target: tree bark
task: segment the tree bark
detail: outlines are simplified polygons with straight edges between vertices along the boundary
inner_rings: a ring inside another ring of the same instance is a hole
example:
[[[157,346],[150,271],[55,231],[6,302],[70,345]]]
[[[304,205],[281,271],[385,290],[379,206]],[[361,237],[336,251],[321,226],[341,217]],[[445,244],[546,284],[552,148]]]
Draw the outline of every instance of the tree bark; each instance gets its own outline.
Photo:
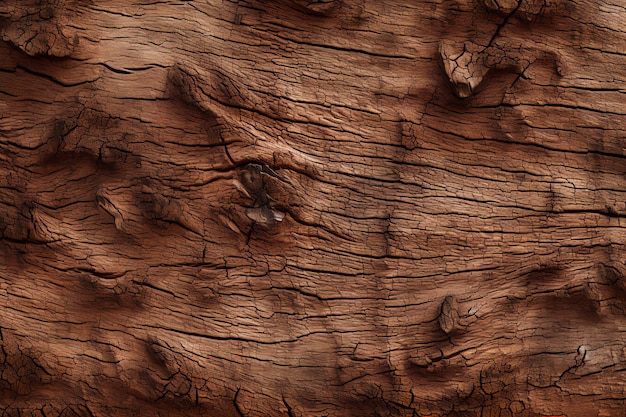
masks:
[[[134,0],[6,0],[0,3],[0,276],[0,408],[6,416],[410,416],[626,416],[626,263],[626,34],[624,1],[498,0],[412,1],[400,0],[177,0],[154,2]]]

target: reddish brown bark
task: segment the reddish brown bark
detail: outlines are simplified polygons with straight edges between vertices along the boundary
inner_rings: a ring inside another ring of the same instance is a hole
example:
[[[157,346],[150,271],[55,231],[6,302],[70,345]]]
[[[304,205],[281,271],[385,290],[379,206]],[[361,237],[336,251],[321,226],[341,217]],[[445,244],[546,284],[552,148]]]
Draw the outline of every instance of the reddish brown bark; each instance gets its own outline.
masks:
[[[405,0],[261,1],[10,0],[0,4],[0,300],[0,408],[5,415],[353,416],[625,416],[626,322],[625,236],[626,196],[626,59],[625,4],[618,2],[507,0],[410,2]]]

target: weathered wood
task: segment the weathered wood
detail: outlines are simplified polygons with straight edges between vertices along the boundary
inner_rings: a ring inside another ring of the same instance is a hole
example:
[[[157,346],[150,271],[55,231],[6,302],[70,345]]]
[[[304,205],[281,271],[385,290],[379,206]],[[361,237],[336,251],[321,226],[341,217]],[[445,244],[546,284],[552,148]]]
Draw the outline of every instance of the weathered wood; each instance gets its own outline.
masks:
[[[619,1],[497,0],[411,2],[404,0],[162,1],[6,0],[0,4],[0,280],[0,407],[4,415],[354,416],[626,416],[626,267],[624,259],[626,239],[626,4]]]

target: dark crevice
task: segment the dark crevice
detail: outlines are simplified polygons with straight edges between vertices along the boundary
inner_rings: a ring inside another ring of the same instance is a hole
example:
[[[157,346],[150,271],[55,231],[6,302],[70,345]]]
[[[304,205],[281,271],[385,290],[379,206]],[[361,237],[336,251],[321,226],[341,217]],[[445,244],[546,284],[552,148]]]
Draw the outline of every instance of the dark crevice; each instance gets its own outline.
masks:
[[[240,393],[241,389],[242,388],[237,388],[236,392],[233,399],[233,404],[236,411],[239,417],[245,417],[245,415],[241,409],[238,403],[238,397]]]

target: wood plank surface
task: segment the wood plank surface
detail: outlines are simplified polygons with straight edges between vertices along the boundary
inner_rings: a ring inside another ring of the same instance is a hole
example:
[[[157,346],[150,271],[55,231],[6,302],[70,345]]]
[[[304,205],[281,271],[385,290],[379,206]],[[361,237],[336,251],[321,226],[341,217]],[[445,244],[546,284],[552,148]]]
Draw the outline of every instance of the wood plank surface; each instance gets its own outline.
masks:
[[[325,416],[612,417],[626,415],[626,3],[622,0],[455,0],[451,1],[363,0],[5,0],[0,5],[0,409],[5,416]]]

